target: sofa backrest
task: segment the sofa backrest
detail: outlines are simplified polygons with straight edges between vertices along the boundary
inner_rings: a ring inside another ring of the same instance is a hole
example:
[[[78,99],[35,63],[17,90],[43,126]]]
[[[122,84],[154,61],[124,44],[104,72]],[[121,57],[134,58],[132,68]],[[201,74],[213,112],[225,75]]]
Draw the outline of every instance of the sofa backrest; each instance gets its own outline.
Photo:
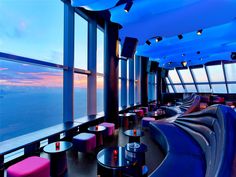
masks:
[[[206,163],[206,177],[232,177],[236,175],[236,115],[235,111],[231,108],[227,106],[221,105],[214,105],[209,107],[202,111],[180,116],[174,122],[175,125],[183,129],[195,139],[198,143],[202,149],[205,155]]]

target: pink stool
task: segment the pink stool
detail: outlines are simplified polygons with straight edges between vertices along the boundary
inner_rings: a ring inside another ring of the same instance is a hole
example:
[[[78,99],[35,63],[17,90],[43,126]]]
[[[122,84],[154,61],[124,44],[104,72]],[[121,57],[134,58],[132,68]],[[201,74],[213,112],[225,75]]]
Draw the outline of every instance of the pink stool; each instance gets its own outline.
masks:
[[[105,136],[110,136],[114,134],[115,128],[115,124],[114,123],[104,122],[98,125],[100,125],[106,127]]]
[[[135,109],[134,111],[138,117],[143,117],[144,115],[144,111],[141,109]]]
[[[33,156],[28,158],[27,158],[11,166],[7,169],[7,177],[50,177],[50,161],[47,159],[35,156]]]
[[[96,148],[96,136],[94,134],[90,133],[81,133],[73,137],[72,144],[73,142],[74,149],[75,149],[81,152],[89,152]]]
[[[151,117],[144,117],[142,120],[142,124],[141,122],[142,128],[145,128],[149,126],[149,122],[154,121],[155,121],[155,118]]]

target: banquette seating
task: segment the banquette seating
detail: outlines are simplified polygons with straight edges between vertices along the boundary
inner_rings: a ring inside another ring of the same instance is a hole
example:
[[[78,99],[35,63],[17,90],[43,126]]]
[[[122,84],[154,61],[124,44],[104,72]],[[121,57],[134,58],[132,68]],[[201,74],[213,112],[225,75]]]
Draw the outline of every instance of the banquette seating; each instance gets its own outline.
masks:
[[[166,122],[160,121],[150,122],[150,132],[152,137],[162,148],[166,155],[163,161],[149,177],[236,177],[236,171],[236,113],[230,107],[222,105],[213,105],[201,111],[180,116],[174,122]]]
[[[201,98],[199,95],[193,94],[192,94],[189,99],[185,100],[179,107],[182,111],[183,109],[184,114],[187,114],[198,111],[200,110],[200,106]]]

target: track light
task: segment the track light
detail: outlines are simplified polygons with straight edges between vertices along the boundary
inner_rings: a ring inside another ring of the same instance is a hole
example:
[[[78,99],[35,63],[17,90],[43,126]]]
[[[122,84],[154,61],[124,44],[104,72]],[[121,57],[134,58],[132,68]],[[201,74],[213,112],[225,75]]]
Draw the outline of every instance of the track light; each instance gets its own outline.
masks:
[[[186,67],[187,65],[187,61],[182,61],[181,63],[183,67]]]
[[[204,30],[201,29],[197,31],[197,35],[202,35],[202,31]]]
[[[146,42],[147,45],[151,45],[151,43],[148,39]]]
[[[178,36],[178,37],[180,41],[183,37],[183,35],[181,34],[179,35]]]
[[[133,1],[128,1],[125,6],[124,10],[127,14],[129,12],[133,4]]]
[[[159,42],[163,39],[161,38],[163,37],[160,36],[156,37],[155,41],[158,42]]]

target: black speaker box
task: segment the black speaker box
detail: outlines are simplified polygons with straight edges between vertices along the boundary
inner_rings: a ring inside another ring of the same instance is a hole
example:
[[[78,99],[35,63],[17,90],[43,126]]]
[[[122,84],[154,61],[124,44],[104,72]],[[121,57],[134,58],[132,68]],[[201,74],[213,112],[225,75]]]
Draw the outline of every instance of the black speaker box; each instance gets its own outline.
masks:
[[[236,60],[236,52],[232,52],[231,55],[232,60]]]
[[[138,40],[136,38],[126,37],[124,42],[121,54],[122,57],[129,58],[134,58],[134,55],[136,51],[137,43],[138,45]]]

